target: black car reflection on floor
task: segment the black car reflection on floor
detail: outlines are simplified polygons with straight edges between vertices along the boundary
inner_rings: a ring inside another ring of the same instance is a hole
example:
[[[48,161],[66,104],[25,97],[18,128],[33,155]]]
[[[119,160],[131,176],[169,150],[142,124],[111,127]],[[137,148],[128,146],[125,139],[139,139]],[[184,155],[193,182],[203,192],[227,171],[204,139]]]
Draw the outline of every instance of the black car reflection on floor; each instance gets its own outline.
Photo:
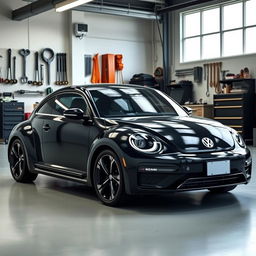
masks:
[[[132,195],[139,194],[151,194],[202,189],[208,189],[214,192],[226,192],[232,190],[239,184],[247,184],[251,177],[251,170],[252,162],[250,152],[247,148],[241,136],[233,129],[225,126],[213,120],[191,117],[188,109],[180,106],[169,97],[160,91],[139,86],[123,85],[90,85],[92,86],[69,87],[56,91],[44,99],[35,110],[29,120],[21,123],[14,128],[9,139],[8,154],[12,176],[18,182],[30,182],[35,180],[39,174],[43,174],[79,182],[94,187],[98,197],[104,204],[113,206],[119,204],[126,194]]]

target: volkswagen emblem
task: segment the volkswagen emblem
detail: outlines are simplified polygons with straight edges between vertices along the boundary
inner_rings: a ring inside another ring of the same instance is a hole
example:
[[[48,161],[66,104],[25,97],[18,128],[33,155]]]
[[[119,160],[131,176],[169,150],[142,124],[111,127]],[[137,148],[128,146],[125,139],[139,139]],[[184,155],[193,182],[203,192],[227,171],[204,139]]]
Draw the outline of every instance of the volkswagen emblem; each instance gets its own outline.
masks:
[[[209,138],[206,137],[202,139],[202,142],[205,147],[209,148],[213,148],[214,146],[214,142]]]

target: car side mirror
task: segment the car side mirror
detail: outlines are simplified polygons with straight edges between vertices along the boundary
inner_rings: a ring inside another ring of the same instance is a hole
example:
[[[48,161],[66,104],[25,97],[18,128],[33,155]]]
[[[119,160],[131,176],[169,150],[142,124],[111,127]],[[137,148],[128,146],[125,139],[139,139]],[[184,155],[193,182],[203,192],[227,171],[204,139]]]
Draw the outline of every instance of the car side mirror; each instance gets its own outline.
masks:
[[[84,115],[84,113],[81,109],[77,108],[70,108],[72,109],[65,110],[63,114],[66,118],[76,120],[81,120],[83,119],[88,120],[89,118],[89,117]]]
[[[191,116],[192,114],[192,109],[190,107],[184,106],[183,107],[183,108],[188,115]]]

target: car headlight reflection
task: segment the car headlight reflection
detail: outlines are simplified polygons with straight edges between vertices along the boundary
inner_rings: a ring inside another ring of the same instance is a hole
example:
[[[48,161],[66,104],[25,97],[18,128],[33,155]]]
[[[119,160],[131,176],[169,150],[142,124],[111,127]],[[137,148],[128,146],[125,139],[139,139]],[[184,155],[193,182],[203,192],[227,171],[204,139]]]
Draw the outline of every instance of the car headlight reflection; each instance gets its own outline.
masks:
[[[159,153],[162,151],[163,147],[161,143],[161,142],[151,135],[146,133],[135,133],[129,137],[129,142],[132,147],[136,150],[140,152],[151,154],[154,154]]]

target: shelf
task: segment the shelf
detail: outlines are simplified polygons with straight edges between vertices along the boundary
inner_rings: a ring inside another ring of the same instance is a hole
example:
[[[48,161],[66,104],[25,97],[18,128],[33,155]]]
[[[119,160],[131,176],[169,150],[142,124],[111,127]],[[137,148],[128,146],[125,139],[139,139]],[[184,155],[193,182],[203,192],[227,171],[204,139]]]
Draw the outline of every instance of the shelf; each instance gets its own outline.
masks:
[[[249,78],[245,79],[247,78],[242,78],[240,79],[230,79],[220,80],[220,83],[225,84],[232,84],[234,82],[250,81],[251,81],[256,79]]]

